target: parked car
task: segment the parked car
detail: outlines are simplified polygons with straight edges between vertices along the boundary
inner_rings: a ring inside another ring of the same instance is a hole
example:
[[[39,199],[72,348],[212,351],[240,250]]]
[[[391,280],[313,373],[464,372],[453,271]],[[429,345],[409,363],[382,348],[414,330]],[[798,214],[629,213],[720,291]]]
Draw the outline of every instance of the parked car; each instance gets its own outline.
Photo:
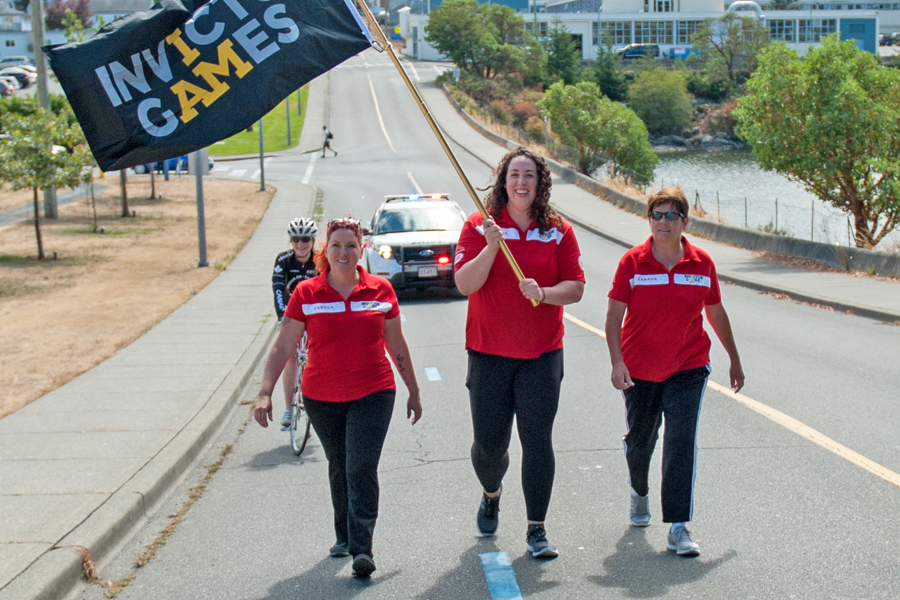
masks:
[[[893,43],[893,38],[891,34],[883,34],[879,40],[879,46],[891,46]]]
[[[467,216],[457,204],[449,199],[449,194],[386,196],[384,201],[375,212],[369,227],[364,228],[367,243],[364,252],[364,267],[372,274],[387,278],[395,289],[437,287],[454,288],[453,266],[456,244]]]
[[[31,61],[28,57],[24,56],[9,56],[0,58],[0,69],[8,67],[24,65],[32,65]]]
[[[660,47],[656,44],[643,44],[635,43],[616,49],[616,53],[621,55],[624,58],[639,58],[647,56],[654,58],[658,58],[660,55]]]
[[[0,93],[5,96],[11,95],[17,90],[21,87],[18,80],[13,77],[0,77]]]
[[[188,155],[181,155],[183,156],[168,159],[151,163],[137,165],[132,169],[138,174],[143,174],[147,173],[152,169],[159,173],[167,171],[175,173],[188,172]],[[208,170],[212,171],[214,164],[214,159],[208,158]]]
[[[18,67],[9,67],[0,69],[0,76],[11,76],[16,78],[19,82],[21,87],[27,87],[35,82],[37,77],[35,73]]]

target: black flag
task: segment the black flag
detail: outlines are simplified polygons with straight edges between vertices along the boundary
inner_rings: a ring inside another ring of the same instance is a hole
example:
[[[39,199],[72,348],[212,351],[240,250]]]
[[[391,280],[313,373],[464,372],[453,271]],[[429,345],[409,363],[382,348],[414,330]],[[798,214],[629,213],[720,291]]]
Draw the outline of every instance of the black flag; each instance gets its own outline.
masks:
[[[186,154],[244,130],[279,104],[285,97],[309,81],[370,46],[371,37],[350,0],[287,0],[267,2],[256,0],[212,0],[205,4],[188,0],[162,0],[147,11],[138,12],[108,24],[87,42],[50,46],[43,49],[72,106],[100,168],[111,171]]]

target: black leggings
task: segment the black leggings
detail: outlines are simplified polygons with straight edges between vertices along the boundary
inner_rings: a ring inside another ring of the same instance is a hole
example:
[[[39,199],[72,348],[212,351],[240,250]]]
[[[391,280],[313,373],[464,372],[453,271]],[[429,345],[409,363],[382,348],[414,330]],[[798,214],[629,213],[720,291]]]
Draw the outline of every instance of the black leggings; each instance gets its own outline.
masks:
[[[509,465],[508,447],[510,442],[514,416],[522,448],[522,484],[529,521],[543,522],[550,502],[555,471],[555,460],[552,443],[552,429],[558,406],[561,381],[563,377],[563,349],[557,349],[534,359],[518,359],[481,353],[469,350],[467,386],[469,391],[474,433],[471,455],[474,470],[484,489],[490,492],[498,490]]]
[[[337,543],[349,543],[349,552],[354,556],[361,553],[372,556],[373,534],[378,512],[379,488],[377,469],[389,425],[395,398],[395,390],[383,390],[350,402],[323,402],[304,397],[304,402],[312,425],[322,445],[328,460],[330,485]]]

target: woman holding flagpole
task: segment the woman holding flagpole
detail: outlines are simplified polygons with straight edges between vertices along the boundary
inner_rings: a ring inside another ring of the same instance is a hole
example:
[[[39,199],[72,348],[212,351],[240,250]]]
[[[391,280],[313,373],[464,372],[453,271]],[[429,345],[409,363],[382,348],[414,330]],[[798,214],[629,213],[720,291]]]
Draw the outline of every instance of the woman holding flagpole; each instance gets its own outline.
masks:
[[[553,558],[559,553],[546,537],[544,522],[551,497],[555,466],[552,433],[563,375],[563,306],[581,300],[585,280],[579,248],[572,227],[549,206],[551,183],[549,166],[542,157],[520,147],[502,158],[484,203],[489,219],[476,212],[469,217],[460,235],[455,262],[455,282],[460,292],[469,298],[465,343],[469,355],[467,380],[474,434],[470,457],[483,490],[475,525],[482,536],[494,536],[499,526],[499,505],[503,478],[509,466],[508,450],[514,417],[522,447],[522,482],[528,519],[526,546],[535,558]],[[509,263],[498,253],[503,239],[526,277],[519,282]]]

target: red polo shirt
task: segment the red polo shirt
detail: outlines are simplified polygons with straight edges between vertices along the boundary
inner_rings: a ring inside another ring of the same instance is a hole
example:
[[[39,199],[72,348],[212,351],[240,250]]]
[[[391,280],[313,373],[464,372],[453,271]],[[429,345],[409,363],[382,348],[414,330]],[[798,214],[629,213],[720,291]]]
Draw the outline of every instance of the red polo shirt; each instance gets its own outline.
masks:
[[[651,238],[644,243],[629,250],[620,261],[608,297],[628,304],[622,332],[622,349],[624,361],[632,377],[657,382],[665,381],[677,372],[706,365],[709,361],[710,340],[703,327],[702,309],[706,306],[721,303],[721,296],[714,263],[706,252],[691,245],[683,236],[684,255],[670,273],[652,254]]]
[[[488,354],[525,359],[536,358],[546,352],[562,348],[564,328],[562,322],[563,307],[545,304],[534,307],[520,292],[517,278],[502,252],[497,253],[486,282],[479,290],[469,296],[466,330],[466,348]],[[572,228],[567,222],[542,233],[533,221],[525,231],[520,230],[504,205],[500,218],[495,221],[503,229],[507,245],[526,277],[535,279],[541,287],[551,287],[564,280],[585,281],[579,247]],[[477,256],[486,245],[480,212],[469,217],[461,232],[455,259],[456,270]]]
[[[312,399],[331,402],[342,402],[356,400],[375,392],[395,388],[393,372],[385,353],[384,326],[386,320],[399,316],[399,308],[393,288],[386,279],[368,274],[361,266],[357,266],[360,281],[346,300],[330,285],[325,273],[299,283],[292,294],[284,316],[305,323],[309,341],[308,362],[303,374],[302,393]]]

